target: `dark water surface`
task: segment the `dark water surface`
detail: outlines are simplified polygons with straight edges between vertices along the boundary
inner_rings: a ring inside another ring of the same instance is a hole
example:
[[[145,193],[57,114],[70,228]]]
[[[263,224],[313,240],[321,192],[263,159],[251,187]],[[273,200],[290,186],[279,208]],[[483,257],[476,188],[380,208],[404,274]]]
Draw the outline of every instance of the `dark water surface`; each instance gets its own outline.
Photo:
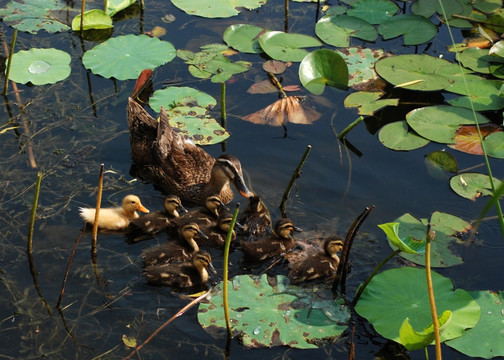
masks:
[[[33,100],[25,111],[38,170],[28,165],[23,128],[0,135],[0,359],[36,358],[43,355],[57,359],[122,358],[130,353],[121,340],[123,335],[134,336],[141,342],[187,303],[166,289],[147,286],[141,276],[140,252],[146,247],[164,241],[163,237],[134,245],[128,245],[120,234],[99,234],[97,266],[93,266],[90,256],[90,233],[85,234],[80,241],[67,282],[61,315],[55,308],[70,253],[82,225],[78,212],[79,206],[94,206],[100,164],[105,163],[103,205],[116,204],[128,193],[138,194],[145,206],[153,210],[161,208],[162,194],[150,184],[135,180],[129,173],[131,162],[126,116],[127,95],[133,90],[134,81],[113,81],[88,73],[81,63],[82,49],[91,49],[96,43],[80,40],[74,33],[41,34],[18,33],[17,50],[33,47],[56,47],[72,54],[72,72],[69,78],[57,84],[35,87],[20,85],[22,103]],[[224,150],[240,158],[251,188],[263,197],[275,219],[281,215],[278,209],[284,189],[308,144],[313,148],[288,201],[287,214],[306,231],[322,230],[343,235],[356,216],[371,204],[376,207],[362,227],[352,253],[353,269],[348,282],[348,293],[352,294],[378,262],[390,252],[386,239],[376,225],[390,221],[407,212],[418,218],[427,217],[434,211],[447,212],[469,221],[477,218],[485,200],[474,202],[460,198],[449,189],[448,176],[438,179],[429,175],[424,164],[425,154],[445,148],[438,144],[431,144],[419,150],[404,153],[388,150],[379,143],[374,123],[360,124],[347,138],[363,155],[348,152],[338,141],[333,129],[340,131],[357,117],[355,112],[344,109],[343,100],[348,93],[327,88],[322,97],[330,106],[322,106],[315,98],[310,101],[323,116],[311,126],[288,125],[286,139],[282,129],[243,122],[239,117],[257,111],[275,100],[275,95],[250,95],[245,92],[257,76],[267,77],[260,69],[263,58],[246,54],[242,59],[254,62],[255,70],[239,76],[227,86],[228,128],[232,135],[226,142]],[[147,1],[142,26],[138,14],[115,24],[113,36],[148,30],[157,25],[166,27],[168,32],[162,39],[171,42],[175,47],[197,50],[200,45],[221,41],[222,33],[227,26],[237,23],[249,23],[277,30],[283,30],[281,1],[271,1],[261,9],[229,19],[202,19],[187,16],[166,1]],[[469,245],[455,245],[454,250],[466,260],[464,265],[438,270],[464,289],[501,289],[504,278],[502,263],[504,247],[497,220],[484,222],[476,240]],[[198,326],[194,308],[158,334],[141,352],[141,359],[225,358],[225,339],[214,339]],[[231,343],[230,357],[243,359],[272,358],[346,358],[350,336],[346,335],[337,342],[317,350],[295,350],[284,347],[269,349],[245,349],[236,340]],[[181,85],[195,87],[219,99],[220,85],[191,78],[185,64],[177,58],[155,71],[154,89],[164,88],[164,80],[181,79]],[[386,342],[363,320],[357,324],[355,339],[357,359],[371,359]],[[26,253],[27,232],[37,170],[44,172],[33,242],[33,274]],[[313,33],[316,5],[292,3],[291,32]],[[363,45],[404,53],[422,53],[426,46],[402,47],[399,41]],[[1,124],[19,113],[11,91],[6,104],[0,108]],[[483,158],[448,150],[456,156],[460,169],[482,164]],[[433,41],[428,53],[436,56],[445,52],[447,37],[442,35]],[[61,166],[65,158],[84,148],[90,151],[81,158],[76,154],[74,167]],[[297,68],[296,64],[284,76],[284,84],[297,84]],[[462,355],[443,345],[445,359],[467,359]],[[504,177],[502,161],[492,160],[494,176]],[[204,148],[215,157],[222,153],[222,144]],[[168,26],[159,19],[166,14],[174,14],[177,20]],[[383,112],[384,121],[400,120],[394,112]],[[1,23],[4,36],[11,40],[13,29]],[[412,359],[423,359],[422,351],[410,353]],[[222,258],[218,256],[213,260],[217,268],[222,268]],[[232,259],[240,261],[239,254],[233,254]],[[388,266],[400,266],[397,259]],[[217,106],[213,116],[220,118]],[[1,8],[8,2],[0,1]]]

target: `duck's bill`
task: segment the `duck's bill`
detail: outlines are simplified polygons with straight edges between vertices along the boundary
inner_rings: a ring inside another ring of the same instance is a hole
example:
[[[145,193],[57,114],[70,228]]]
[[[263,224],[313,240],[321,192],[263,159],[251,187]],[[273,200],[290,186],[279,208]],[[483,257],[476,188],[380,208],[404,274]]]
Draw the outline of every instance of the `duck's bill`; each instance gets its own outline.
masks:
[[[181,203],[178,207],[179,212],[189,213],[188,212],[188,211]]]
[[[293,229],[295,232],[301,232],[304,231],[300,228],[296,226],[294,226]]]
[[[255,195],[254,193],[249,190],[241,176],[236,176],[234,179],[234,184],[241,195],[246,198],[249,198]]]
[[[149,213],[150,211],[141,204],[139,204],[138,209],[140,211],[144,213]]]
[[[198,230],[198,233],[200,237],[204,239],[208,239],[208,236],[205,234],[200,230]]]
[[[209,265],[209,269],[213,274],[217,274],[217,272],[214,267],[212,263],[210,261]]]

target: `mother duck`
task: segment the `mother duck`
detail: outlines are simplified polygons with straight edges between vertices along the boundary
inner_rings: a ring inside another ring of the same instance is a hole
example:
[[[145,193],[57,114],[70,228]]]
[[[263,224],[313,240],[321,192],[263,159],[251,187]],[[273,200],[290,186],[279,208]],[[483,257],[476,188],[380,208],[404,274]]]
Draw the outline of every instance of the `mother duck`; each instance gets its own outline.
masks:
[[[206,197],[218,194],[223,203],[229,203],[234,196],[229,184],[233,183],[242,196],[248,198],[254,195],[245,184],[240,161],[234,155],[224,154],[215,159],[201,148],[186,140],[174,129],[170,126],[168,117],[165,109],[161,108],[159,122],[147,113],[145,109],[129,96],[127,112],[132,159],[138,167],[140,176],[163,188],[166,192],[178,195],[181,199],[204,205]]]

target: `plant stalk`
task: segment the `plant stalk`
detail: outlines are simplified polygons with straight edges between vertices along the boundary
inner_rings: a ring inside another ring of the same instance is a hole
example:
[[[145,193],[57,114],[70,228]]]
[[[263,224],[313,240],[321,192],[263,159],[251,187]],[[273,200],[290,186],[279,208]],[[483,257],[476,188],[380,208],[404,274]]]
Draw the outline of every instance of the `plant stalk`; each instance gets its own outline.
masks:
[[[56,308],[60,309],[61,311],[61,305],[68,276],[73,258],[75,254],[77,247],[81,237],[85,230],[86,224],[85,221],[82,228],[75,242],[70,255],[66,270],[64,276],[57,304],[56,303]]]
[[[108,9],[107,11],[108,7],[108,0],[104,0],[104,12],[108,14]]]
[[[82,0],[81,7],[81,11],[80,28],[80,32],[82,36],[83,30],[84,20],[85,6],[86,0]]]
[[[360,116],[350,124],[338,135],[338,139],[341,140],[345,138],[348,132],[352,130],[355,127],[361,122],[365,119],[364,118],[363,116]]]
[[[228,293],[228,270],[229,254],[230,246],[235,225],[239,210],[239,202],[236,206],[233,216],[230,228],[227,235],[224,249],[223,280],[223,305],[227,331],[228,339],[232,339],[232,332],[229,312]]]
[[[435,237],[435,231],[431,230],[431,226],[429,223],[427,230],[426,242],[425,257],[425,267],[426,273],[427,287],[431,312],[432,319],[433,323],[433,327],[435,338],[435,342],[436,360],[442,360],[441,345],[440,335],[439,328],[439,323],[436,306],[432,281],[431,266],[431,243]]]
[[[97,252],[96,248],[97,246],[97,242],[98,224],[100,208],[101,204],[103,186],[104,166],[103,162],[100,166],[99,182],[98,185],[97,196],[95,216],[92,231],[92,242],[91,253],[93,258],[96,258]]]
[[[276,86],[281,93],[282,97],[282,98],[286,98],[287,96],[281,84],[274,74],[270,72],[268,72],[269,78],[270,76],[270,81]]]
[[[15,45],[16,42],[18,29],[16,28],[13,35],[10,50],[8,56],[8,61],[5,78],[3,96],[7,95],[8,89],[8,84],[10,72]]]
[[[221,82],[221,117],[222,125],[225,129],[226,125],[227,116],[226,109],[226,86],[225,82]]]
[[[33,246],[32,241],[33,239],[34,225],[39,196],[41,181],[42,177],[42,173],[40,170],[37,175],[37,178],[35,187],[35,191],[30,218],[28,233],[27,248],[27,252],[31,257]]]
[[[301,173],[301,169],[305,162],[311,150],[311,145],[308,145],[302,157],[293,173],[286,189],[283,195],[282,200],[280,206],[282,217],[286,217],[286,213],[285,209],[287,200],[295,180],[300,177]]]

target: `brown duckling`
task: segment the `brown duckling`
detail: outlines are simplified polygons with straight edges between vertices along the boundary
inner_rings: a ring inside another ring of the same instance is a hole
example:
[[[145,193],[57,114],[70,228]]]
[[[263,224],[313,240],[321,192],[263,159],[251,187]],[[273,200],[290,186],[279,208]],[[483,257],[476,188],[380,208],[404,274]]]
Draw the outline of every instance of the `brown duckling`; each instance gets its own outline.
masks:
[[[165,210],[153,212],[135,219],[131,220],[127,230],[127,235],[132,241],[136,242],[144,239],[146,235],[154,235],[159,233],[177,227],[173,220],[180,216],[179,211],[184,212],[188,212],[183,206],[179,197],[175,195],[168,195],[165,199],[163,204]]]
[[[162,187],[166,192],[178,195],[181,199],[196,203],[203,204],[208,196],[218,194],[224,203],[229,203],[233,197],[233,192],[230,187],[231,182],[242,195],[247,198],[254,194],[245,185],[240,161],[235,156],[228,154],[222,155],[215,159],[200,147],[183,138],[178,132],[172,129],[165,109],[161,108],[159,122],[147,113],[143,107],[130,97],[128,100],[127,113],[132,158],[137,167],[141,176]]]
[[[180,289],[195,287],[199,287],[205,285],[209,277],[208,268],[215,274],[217,273],[214,268],[211,261],[211,256],[207,251],[201,250],[194,254],[191,260],[178,264],[169,264],[149,266],[144,269],[143,273],[148,283],[152,285],[163,286],[168,286]]]
[[[244,229],[240,232],[245,236],[253,237],[257,238],[263,236],[266,232],[270,230],[272,222],[270,214],[266,206],[258,195],[254,195],[248,199],[248,205],[247,207],[240,216],[239,221],[243,228]]]
[[[190,222],[181,227],[179,230],[179,239],[162,244],[146,250],[142,254],[143,262],[144,266],[148,266],[164,264],[174,262],[184,261],[192,257],[193,254],[199,251],[199,247],[194,238],[197,233],[203,238],[207,236],[200,231],[198,224]]]
[[[138,196],[134,195],[128,195],[123,198],[121,207],[107,208],[99,208],[98,227],[103,230],[111,230],[113,231],[122,230],[128,227],[130,220],[135,219],[139,217],[137,210],[142,212],[149,213],[149,210],[142,205]],[[80,216],[88,223],[92,225],[94,223],[96,210],[95,208],[83,208],[79,208]]]
[[[197,240],[198,245],[203,246],[207,246],[220,247],[224,246],[233,218],[233,214],[228,211],[225,211],[220,214],[216,225],[205,228],[202,228],[202,230],[207,237],[207,239],[199,238]],[[236,238],[236,234],[233,229],[231,241]],[[235,227],[241,226],[237,223],[235,223]]]
[[[295,241],[291,234],[294,231],[298,232],[302,231],[300,228],[296,227],[290,219],[286,218],[282,218],[276,222],[273,233],[256,241],[251,242],[243,241],[241,243],[241,247],[245,255],[245,259],[248,261],[257,262],[281,255],[291,250],[295,247]]]
[[[217,222],[221,209],[227,209],[226,207],[218,195],[213,195],[207,197],[204,208],[199,208],[192,210],[186,214],[173,221],[178,226],[185,223],[190,222],[194,222],[198,224],[201,229],[205,227],[206,228],[217,225]]]
[[[310,255],[303,260],[292,265],[289,274],[290,282],[297,283],[322,278],[329,278],[335,274],[340,261],[339,257],[336,253],[343,249],[344,244],[341,238],[337,237],[329,237],[323,241],[323,251]]]

